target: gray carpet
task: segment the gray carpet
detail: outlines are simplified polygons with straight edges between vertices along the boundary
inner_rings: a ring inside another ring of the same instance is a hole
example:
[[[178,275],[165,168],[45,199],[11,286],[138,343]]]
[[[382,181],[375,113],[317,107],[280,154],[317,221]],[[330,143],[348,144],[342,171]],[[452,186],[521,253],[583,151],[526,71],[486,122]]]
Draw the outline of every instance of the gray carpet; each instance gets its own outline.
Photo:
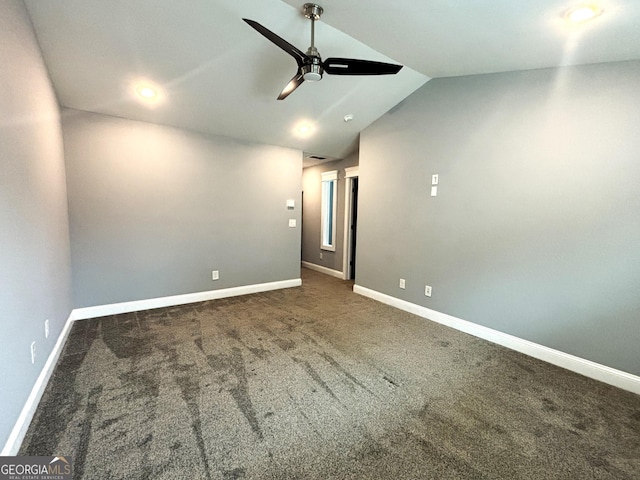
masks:
[[[353,294],[349,283],[303,269],[303,287],[76,322],[21,449],[23,455],[69,455],[74,458],[76,478],[97,479],[555,479],[640,479],[640,397],[608,386]]]

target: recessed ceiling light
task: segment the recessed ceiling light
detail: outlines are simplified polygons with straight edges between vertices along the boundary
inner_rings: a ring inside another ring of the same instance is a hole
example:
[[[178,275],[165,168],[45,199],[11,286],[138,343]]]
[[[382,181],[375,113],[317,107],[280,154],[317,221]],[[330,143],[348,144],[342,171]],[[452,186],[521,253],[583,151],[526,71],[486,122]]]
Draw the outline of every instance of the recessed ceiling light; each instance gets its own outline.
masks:
[[[293,132],[295,135],[301,138],[305,138],[310,137],[314,133],[315,129],[315,125],[311,122],[307,120],[302,120],[294,125]]]
[[[574,23],[581,23],[592,19],[602,14],[603,10],[595,5],[583,5],[571,9],[565,14],[565,18]]]
[[[162,104],[165,99],[165,94],[162,88],[153,82],[143,78],[139,78],[132,81],[130,85],[130,92],[133,98],[149,107],[154,108]]]
[[[151,99],[157,96],[157,91],[151,87],[147,86],[140,86],[142,87],[138,87],[137,92],[142,97],[147,99]]]

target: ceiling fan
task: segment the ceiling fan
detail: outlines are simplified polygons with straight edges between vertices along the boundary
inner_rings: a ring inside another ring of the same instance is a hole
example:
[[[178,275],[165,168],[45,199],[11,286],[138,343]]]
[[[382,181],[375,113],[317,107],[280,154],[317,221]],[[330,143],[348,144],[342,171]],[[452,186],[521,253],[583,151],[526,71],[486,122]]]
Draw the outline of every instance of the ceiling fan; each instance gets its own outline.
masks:
[[[314,44],[315,36],[315,21],[319,20],[323,12],[323,8],[317,4],[305,3],[302,10],[305,17],[311,20],[311,45],[305,54],[294,46],[257,22],[244,18],[244,21],[261,34],[294,58],[298,66],[298,71],[278,96],[278,100],[283,100],[305,81],[320,81],[324,73],[335,75],[385,75],[398,73],[403,65],[398,65],[373,61],[344,58],[328,58],[324,62]]]

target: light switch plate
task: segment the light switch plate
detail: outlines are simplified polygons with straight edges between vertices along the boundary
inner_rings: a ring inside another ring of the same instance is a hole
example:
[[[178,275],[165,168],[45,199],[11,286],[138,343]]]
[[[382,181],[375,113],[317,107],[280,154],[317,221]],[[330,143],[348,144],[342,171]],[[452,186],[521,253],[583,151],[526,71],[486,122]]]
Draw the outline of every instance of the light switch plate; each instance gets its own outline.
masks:
[[[433,174],[432,177],[432,185],[438,185],[439,177],[439,175],[437,174]]]
[[[291,199],[290,199],[286,201],[286,205],[288,209],[294,209],[295,207],[295,200]]]
[[[437,195],[437,191],[438,187],[436,186],[432,186],[431,189],[431,195],[432,197],[436,197]]]

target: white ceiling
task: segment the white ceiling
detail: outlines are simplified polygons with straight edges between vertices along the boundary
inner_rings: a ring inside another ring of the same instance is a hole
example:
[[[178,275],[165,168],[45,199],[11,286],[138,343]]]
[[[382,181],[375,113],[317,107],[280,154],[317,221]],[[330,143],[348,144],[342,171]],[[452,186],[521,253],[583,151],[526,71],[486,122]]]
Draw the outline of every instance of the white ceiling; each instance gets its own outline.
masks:
[[[628,60],[640,58],[640,0],[417,0],[369,0],[365,2],[354,0],[322,0],[325,13],[323,21],[411,68],[433,78]],[[563,17],[567,11],[578,5],[597,5],[603,9],[603,14],[594,20],[578,25],[572,25]],[[284,0],[291,5],[299,5],[296,0]]]
[[[524,2],[509,0],[437,0],[420,2],[405,0],[320,0],[326,12],[316,26],[316,45],[323,57],[350,57],[405,64],[399,75],[363,77],[325,76],[320,83],[305,83],[283,102],[275,99],[297,69],[295,61],[243,22],[242,17],[254,19],[305,52],[309,44],[310,25],[300,12],[303,1],[285,0],[107,0],[26,0],[59,101],[62,106],[157,123],[200,132],[295,148],[339,159],[356,149],[359,132],[431,78],[634,59],[640,58],[640,0],[599,0],[605,14],[580,28],[568,25],[561,15],[577,2],[566,0],[540,0]],[[144,78],[163,88],[164,98],[153,105],[142,104],[133,93],[133,85]],[[294,127],[303,119],[313,124],[316,130],[306,138],[299,138]],[[345,124],[343,116],[352,113],[354,121]]]

